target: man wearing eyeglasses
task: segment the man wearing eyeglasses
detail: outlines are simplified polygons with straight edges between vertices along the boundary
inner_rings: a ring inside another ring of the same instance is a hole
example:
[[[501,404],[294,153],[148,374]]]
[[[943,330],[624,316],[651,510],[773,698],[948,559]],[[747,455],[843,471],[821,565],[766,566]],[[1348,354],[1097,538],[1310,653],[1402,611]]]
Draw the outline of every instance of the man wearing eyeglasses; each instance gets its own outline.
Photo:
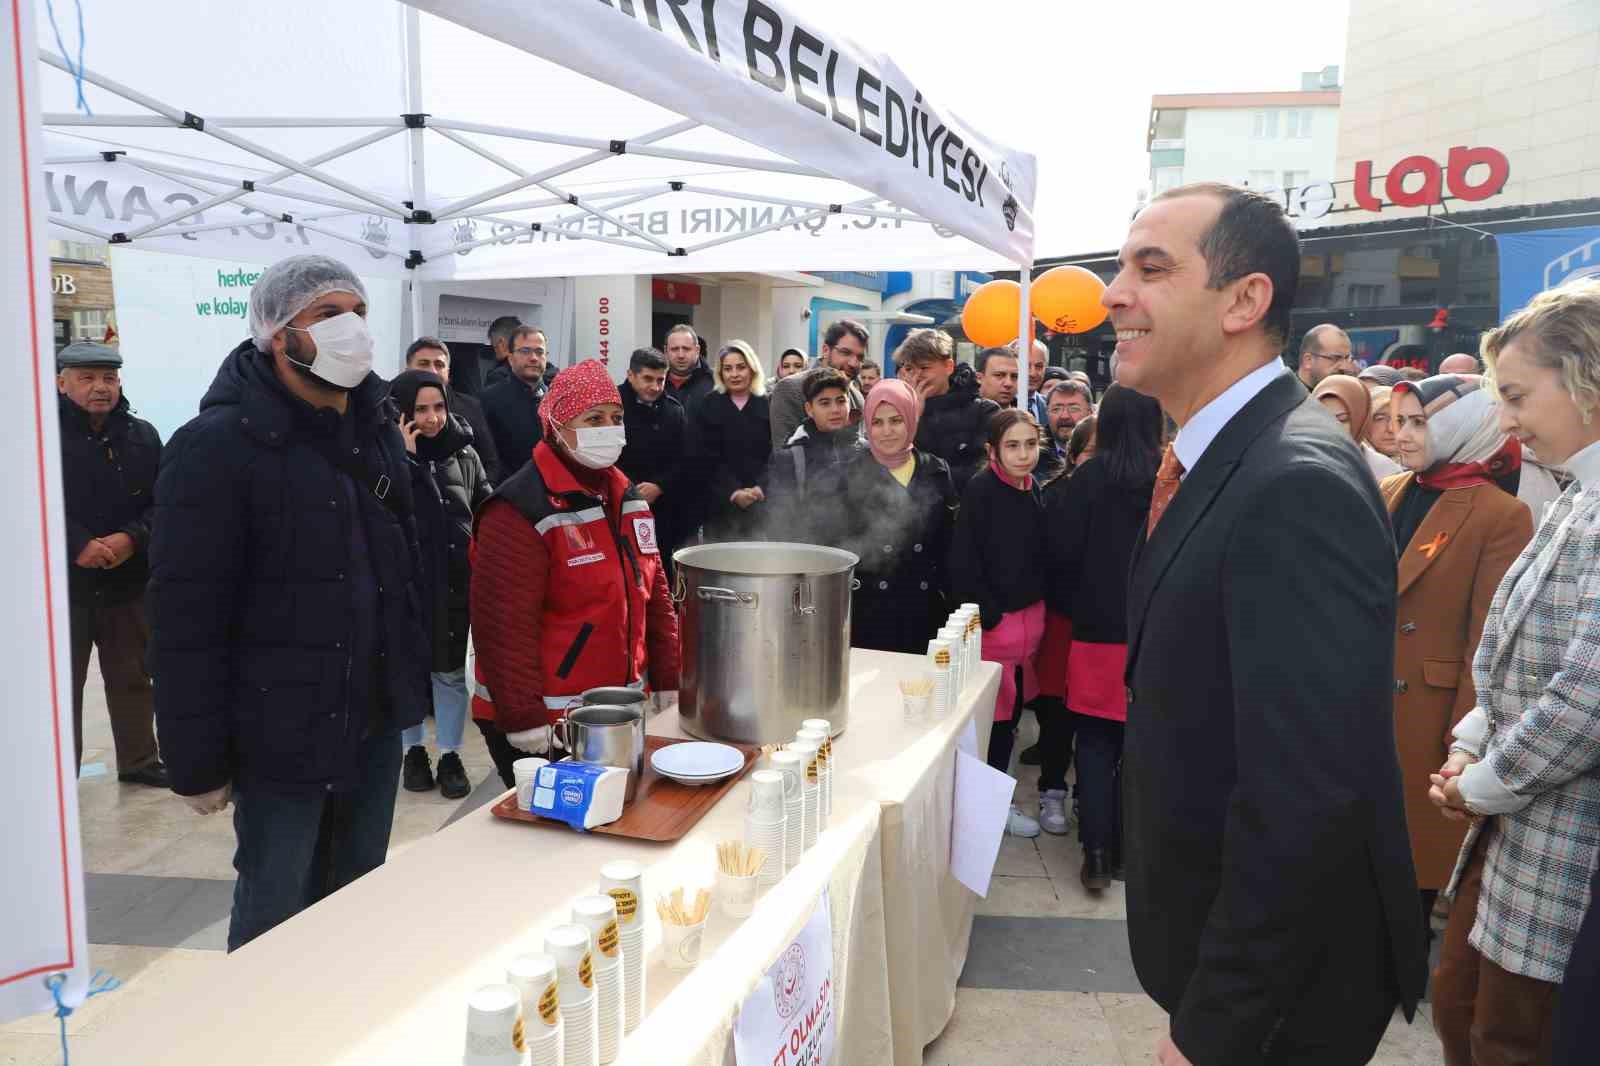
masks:
[[[548,347],[545,333],[537,327],[521,326],[513,333],[508,344],[509,352],[506,362],[510,372],[509,376],[489,387],[481,394],[481,404],[502,465],[502,474],[508,476],[530,460],[534,446],[543,438],[538,411],[546,391],[544,375],[548,359]]]
[[[1348,334],[1338,326],[1331,324],[1321,324],[1308,331],[1302,341],[1298,376],[1308,390],[1314,390],[1323,379],[1335,373],[1358,374],[1358,369],[1351,356],[1352,346]]]

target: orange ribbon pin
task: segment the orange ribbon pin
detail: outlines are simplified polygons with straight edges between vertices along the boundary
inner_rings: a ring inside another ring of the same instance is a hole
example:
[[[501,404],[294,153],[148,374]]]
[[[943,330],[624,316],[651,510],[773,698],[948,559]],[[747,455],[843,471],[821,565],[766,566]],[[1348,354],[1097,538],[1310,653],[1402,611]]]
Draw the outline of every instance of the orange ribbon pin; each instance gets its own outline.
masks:
[[[1419,547],[1419,551],[1431,561],[1435,554],[1449,541],[1448,533],[1440,532],[1430,542]]]

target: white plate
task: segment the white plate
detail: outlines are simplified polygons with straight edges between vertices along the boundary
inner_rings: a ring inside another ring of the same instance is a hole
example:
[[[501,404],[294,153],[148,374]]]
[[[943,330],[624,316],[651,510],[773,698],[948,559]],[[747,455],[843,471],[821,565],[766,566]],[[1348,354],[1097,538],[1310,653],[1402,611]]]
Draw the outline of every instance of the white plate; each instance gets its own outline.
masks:
[[[714,776],[704,777],[690,777],[660,772],[658,767],[658,772],[662,776],[681,784],[691,787],[697,787],[718,782],[736,775],[740,772],[737,768]]]
[[[717,780],[743,769],[745,758],[740,751],[728,745],[708,742],[687,742],[659,748],[651,754],[651,763],[658,773],[678,780],[699,779],[703,781]]]

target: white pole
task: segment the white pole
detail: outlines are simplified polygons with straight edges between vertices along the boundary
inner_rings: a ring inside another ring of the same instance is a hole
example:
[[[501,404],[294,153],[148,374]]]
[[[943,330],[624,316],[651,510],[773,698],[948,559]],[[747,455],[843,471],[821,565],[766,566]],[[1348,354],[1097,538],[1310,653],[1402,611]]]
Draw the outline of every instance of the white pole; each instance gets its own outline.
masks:
[[[419,11],[415,6],[405,5],[403,9],[406,53],[406,113],[415,114],[422,112]],[[409,131],[409,161],[412,210],[427,210],[427,197],[424,141],[426,130],[412,127]],[[427,333],[424,325],[421,295],[418,286],[415,267],[410,272],[406,287],[412,339]],[[422,226],[408,223],[407,229],[411,248],[421,249]]]
[[[1029,378],[1028,369],[1031,358],[1031,349],[1033,341],[1033,322],[1030,305],[1030,290],[1032,266],[1031,261],[1021,266],[1020,275],[1020,304],[1018,350],[1018,362],[1019,380],[1015,406],[1024,411],[1029,411]]]

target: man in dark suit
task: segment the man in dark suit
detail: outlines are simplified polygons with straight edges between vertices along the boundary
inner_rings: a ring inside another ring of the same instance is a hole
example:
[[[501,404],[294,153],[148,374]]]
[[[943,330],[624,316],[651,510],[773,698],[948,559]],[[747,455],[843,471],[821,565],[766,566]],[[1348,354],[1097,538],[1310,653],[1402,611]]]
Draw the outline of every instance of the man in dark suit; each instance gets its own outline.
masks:
[[[1261,195],[1223,185],[1194,185],[1161,194],[1134,220],[1105,300],[1118,335],[1117,381],[1157,398],[1181,429],[1166,456],[1130,574],[1127,731],[1123,773],[1129,934],[1133,960],[1143,986],[1172,1016],[1157,1049],[1161,1066],[1351,1066],[1369,1061],[1399,1003],[1410,1019],[1424,984],[1423,932],[1404,814],[1392,719],[1396,578],[1394,544],[1376,487],[1351,439],[1309,396],[1279,359],[1298,282],[1299,254],[1295,233],[1279,207]]]
[[[406,368],[434,373],[445,381],[449,394],[447,398],[449,411],[466,422],[472,431],[471,443],[481,460],[486,476],[492,485],[502,478],[498,453],[488,420],[477,398],[461,392],[450,383],[451,355],[444,342],[435,337],[423,336],[411,343],[406,352]]]
[[[687,420],[680,402],[664,393],[668,364],[662,353],[653,348],[640,348],[632,352],[626,380],[619,388],[624,415],[627,443],[616,465],[634,484],[635,489],[650,506],[656,520],[657,541],[669,580],[673,574],[673,553],[696,522],[697,485],[691,474],[687,457]]]
[[[510,476],[530,460],[533,448],[542,438],[542,425],[538,416],[539,407],[547,390],[544,374],[548,352],[546,336],[538,327],[520,326],[513,331],[507,362],[509,374],[483,391],[480,400],[499,458],[502,479]]]

